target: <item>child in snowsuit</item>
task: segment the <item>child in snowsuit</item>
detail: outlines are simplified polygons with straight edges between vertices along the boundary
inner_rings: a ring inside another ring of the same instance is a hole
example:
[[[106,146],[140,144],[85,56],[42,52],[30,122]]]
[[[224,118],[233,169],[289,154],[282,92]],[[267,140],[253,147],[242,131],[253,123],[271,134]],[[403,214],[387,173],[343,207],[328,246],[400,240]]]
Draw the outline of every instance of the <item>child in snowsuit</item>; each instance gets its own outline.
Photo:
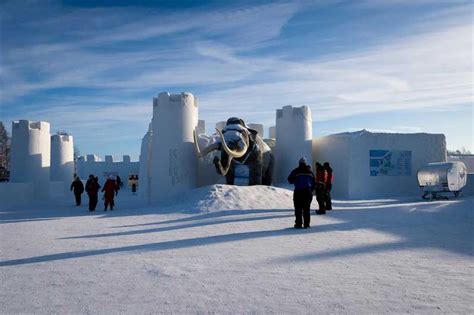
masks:
[[[324,166],[327,176],[326,175],[325,188],[325,209],[328,210],[332,210],[332,205],[331,194],[333,178],[333,171],[328,162],[324,162]]]
[[[81,196],[84,191],[84,186],[82,182],[79,177],[80,176],[76,176],[74,181],[71,183],[70,190],[74,192],[76,204],[78,206],[82,205],[81,204]]]
[[[89,211],[95,211],[98,201],[98,192],[101,186],[99,185],[97,176],[95,177],[91,174],[86,184],[85,189],[88,195],[89,199]]]
[[[323,166],[318,161],[316,164],[316,197],[318,204],[319,208],[320,209],[316,211],[316,214],[320,215],[326,213],[325,202],[325,189],[326,177],[327,175],[325,170]]]
[[[113,210],[114,205],[114,196],[118,194],[118,190],[116,181],[113,177],[109,177],[104,185],[103,189],[102,187],[102,192],[104,192],[104,204],[105,206],[104,211],[107,211],[108,206],[110,205],[110,210]]]
[[[301,228],[303,223],[305,228],[310,228],[310,208],[313,195],[313,191],[315,187],[315,178],[310,166],[307,163],[305,158],[301,158],[299,162],[299,166],[291,172],[288,178],[288,182],[295,185],[293,197],[295,212],[295,228]]]

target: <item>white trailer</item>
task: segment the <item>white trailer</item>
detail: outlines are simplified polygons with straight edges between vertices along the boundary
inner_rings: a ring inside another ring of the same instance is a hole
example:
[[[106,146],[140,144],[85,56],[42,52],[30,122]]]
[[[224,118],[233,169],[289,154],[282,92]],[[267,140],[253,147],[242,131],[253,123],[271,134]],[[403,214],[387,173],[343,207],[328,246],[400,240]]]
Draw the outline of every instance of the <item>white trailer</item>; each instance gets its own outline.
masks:
[[[467,182],[467,169],[464,163],[460,162],[440,162],[438,163],[431,163],[419,169],[417,175],[419,186],[424,190],[423,198],[426,199],[447,198],[446,196],[442,196],[441,193],[452,192],[456,198]]]

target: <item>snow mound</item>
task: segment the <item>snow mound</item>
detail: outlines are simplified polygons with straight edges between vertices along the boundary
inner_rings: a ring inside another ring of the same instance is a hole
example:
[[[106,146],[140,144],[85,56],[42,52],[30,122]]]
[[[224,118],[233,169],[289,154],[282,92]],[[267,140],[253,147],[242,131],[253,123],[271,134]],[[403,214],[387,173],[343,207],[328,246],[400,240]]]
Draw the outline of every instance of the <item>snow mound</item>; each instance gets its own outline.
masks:
[[[161,211],[170,212],[203,213],[228,210],[265,209],[293,209],[292,198],[292,191],[284,188],[269,186],[240,186],[216,184],[216,185],[207,186],[191,190],[184,195],[166,200],[160,208]]]

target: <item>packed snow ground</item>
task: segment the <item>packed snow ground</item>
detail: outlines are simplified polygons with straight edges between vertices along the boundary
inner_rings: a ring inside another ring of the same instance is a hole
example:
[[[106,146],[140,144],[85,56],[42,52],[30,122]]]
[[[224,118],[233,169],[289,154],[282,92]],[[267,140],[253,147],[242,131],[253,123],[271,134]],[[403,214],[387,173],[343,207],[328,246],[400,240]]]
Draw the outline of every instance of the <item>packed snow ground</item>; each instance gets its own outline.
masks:
[[[144,207],[128,192],[119,193],[116,211],[109,212],[98,211],[90,214],[85,206],[73,207],[73,197],[54,205],[20,209],[2,209],[0,229],[1,245],[0,270],[1,282],[0,313],[89,313],[93,314],[170,312],[177,313],[384,313],[390,312],[437,313],[473,313],[474,290],[473,253],[473,197],[463,197],[455,200],[427,202],[415,197],[407,199],[352,201],[334,201],[334,210],[323,216],[312,215],[312,227],[306,230],[293,230],[292,192],[284,188],[264,187],[241,187],[217,185],[195,190],[158,208]]]

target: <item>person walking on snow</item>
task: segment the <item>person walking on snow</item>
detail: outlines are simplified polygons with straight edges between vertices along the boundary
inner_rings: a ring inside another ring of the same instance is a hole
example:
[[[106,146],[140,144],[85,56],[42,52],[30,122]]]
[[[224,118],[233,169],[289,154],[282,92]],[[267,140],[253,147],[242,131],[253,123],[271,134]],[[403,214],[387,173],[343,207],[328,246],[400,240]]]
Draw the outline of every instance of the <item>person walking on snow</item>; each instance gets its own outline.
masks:
[[[301,228],[303,223],[304,228],[310,228],[310,208],[313,197],[313,191],[315,187],[315,178],[310,166],[307,163],[306,159],[304,157],[299,160],[299,165],[290,174],[288,178],[288,182],[294,185],[294,192],[293,197],[295,212],[295,228]]]
[[[319,208],[320,209],[315,212],[319,215],[326,214],[325,201],[325,187],[326,179],[327,175],[323,165],[322,165],[318,162],[316,162],[316,197],[318,204]]]
[[[116,181],[113,176],[110,176],[107,180],[102,189],[102,192],[104,192],[104,207],[105,205],[104,211],[107,211],[108,206],[110,205],[110,210],[112,211],[115,204],[114,203],[114,197],[118,194],[118,190]]]
[[[98,182],[98,178],[91,174],[88,179],[85,188],[89,198],[89,211],[95,211],[98,201],[98,194],[99,190],[101,187]]]
[[[81,204],[81,196],[84,191],[84,186],[82,182],[79,177],[80,176],[76,176],[73,182],[71,183],[70,190],[74,192],[76,204],[78,206],[82,205]]]
[[[326,173],[325,190],[325,196],[324,200],[325,206],[325,210],[332,210],[332,203],[331,194],[333,178],[333,171],[331,167],[330,166],[329,162],[325,162],[323,165],[325,169]]]

